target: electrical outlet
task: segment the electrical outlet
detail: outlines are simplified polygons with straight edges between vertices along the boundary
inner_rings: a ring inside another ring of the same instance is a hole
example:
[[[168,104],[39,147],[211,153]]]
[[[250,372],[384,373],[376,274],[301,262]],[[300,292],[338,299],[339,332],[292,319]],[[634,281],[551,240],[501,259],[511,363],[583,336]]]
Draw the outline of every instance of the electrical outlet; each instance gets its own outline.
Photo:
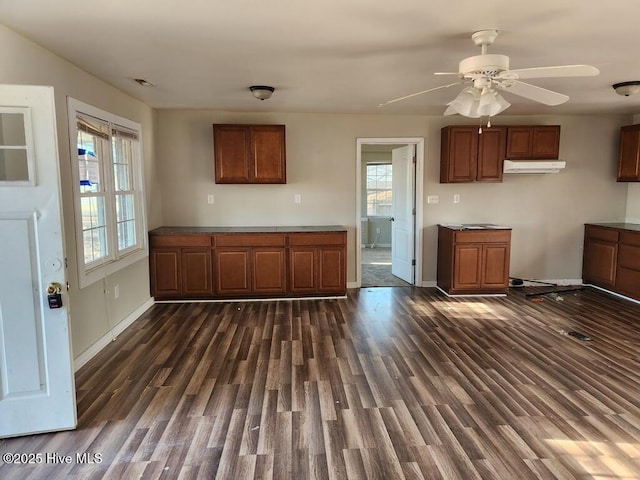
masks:
[[[214,204],[214,195],[208,195],[207,199],[207,203],[210,204]]]
[[[455,204],[459,204],[460,202],[460,195],[458,194],[454,194],[453,197],[453,203]]]
[[[381,233],[381,228],[379,227],[376,228],[376,233],[379,234]]]
[[[438,204],[439,202],[439,197],[436,195],[431,195],[427,196],[427,203],[430,204]]]
[[[294,202],[297,204],[300,204],[301,202],[301,195],[299,194],[295,194],[294,198]]]

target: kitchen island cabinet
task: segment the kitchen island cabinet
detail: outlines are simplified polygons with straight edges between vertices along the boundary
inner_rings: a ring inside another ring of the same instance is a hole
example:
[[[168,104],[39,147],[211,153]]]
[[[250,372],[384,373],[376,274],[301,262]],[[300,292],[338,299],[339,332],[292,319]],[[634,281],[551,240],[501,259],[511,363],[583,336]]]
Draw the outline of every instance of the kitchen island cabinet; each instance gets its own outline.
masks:
[[[438,229],[437,286],[449,295],[507,294],[509,285],[509,273],[511,229],[507,227],[500,227],[492,225],[440,225]]]

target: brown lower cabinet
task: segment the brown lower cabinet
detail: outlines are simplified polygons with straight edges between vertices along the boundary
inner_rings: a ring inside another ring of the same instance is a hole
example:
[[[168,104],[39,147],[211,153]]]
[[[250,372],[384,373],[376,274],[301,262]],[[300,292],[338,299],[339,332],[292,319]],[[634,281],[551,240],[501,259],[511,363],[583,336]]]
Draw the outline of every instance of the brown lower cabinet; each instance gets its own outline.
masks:
[[[212,296],[211,253],[210,239],[206,236],[200,235],[171,235],[173,236],[151,237],[150,268],[152,295],[159,298],[200,297]]]
[[[346,231],[336,231],[313,233],[246,233],[178,234],[172,228],[172,233],[164,234],[155,231],[150,233],[151,294],[158,299],[217,298],[256,298],[288,296],[344,295],[346,291]]]
[[[583,283],[597,286],[635,299],[640,301],[640,225],[630,224],[585,224],[585,230],[583,260]]]
[[[511,229],[464,229],[439,226],[438,241],[437,285],[448,294],[453,295],[478,294],[498,294],[507,293],[509,284],[510,245]]]
[[[328,234],[302,233],[291,235],[289,253],[290,279],[290,292],[296,294],[312,293],[329,294],[339,294],[346,291],[346,252],[345,247],[346,239],[344,235]]]

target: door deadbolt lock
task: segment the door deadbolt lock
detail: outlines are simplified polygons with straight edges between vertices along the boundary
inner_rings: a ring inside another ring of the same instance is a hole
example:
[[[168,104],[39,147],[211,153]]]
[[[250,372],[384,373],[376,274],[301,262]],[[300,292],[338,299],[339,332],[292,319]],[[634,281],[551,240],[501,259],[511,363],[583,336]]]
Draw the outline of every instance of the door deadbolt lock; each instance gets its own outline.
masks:
[[[62,285],[56,282],[52,282],[47,289],[47,296],[48,304],[50,309],[55,309],[63,307],[62,300],[62,294],[61,296],[62,289]]]

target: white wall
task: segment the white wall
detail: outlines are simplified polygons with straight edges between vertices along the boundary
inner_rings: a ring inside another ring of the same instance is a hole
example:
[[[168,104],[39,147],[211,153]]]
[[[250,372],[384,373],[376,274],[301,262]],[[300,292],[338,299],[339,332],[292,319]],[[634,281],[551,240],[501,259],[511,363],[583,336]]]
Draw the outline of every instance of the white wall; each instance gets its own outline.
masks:
[[[156,174],[153,162],[154,130],[152,109],[12,31],[0,25],[0,82],[5,84],[48,85],[54,87],[62,190],[63,215],[66,251],[69,263],[67,277],[71,287],[69,294],[69,307],[73,352],[76,358],[150,298],[148,260],[142,260],[120,272],[81,290],[78,288],[73,206],[66,97],[70,96],[87,103],[142,124],[145,157],[144,166],[147,188],[148,222],[151,227],[162,224],[161,198],[155,180]],[[113,296],[113,288],[117,283],[120,287],[120,298],[116,301]]]
[[[156,147],[160,182],[163,195],[163,216],[166,225],[307,225],[342,224],[349,229],[348,264],[348,282],[356,281],[355,253],[360,241],[354,236],[360,216],[356,210],[356,151],[356,137],[422,137],[426,139],[424,195],[440,195],[439,205],[424,205],[424,225],[423,280],[432,282],[436,276],[436,224],[450,222],[489,222],[513,226],[511,274],[522,278],[577,279],[581,277],[583,223],[594,221],[622,221],[625,217],[627,185],[615,182],[619,127],[632,121],[629,116],[562,116],[516,117],[501,115],[495,124],[562,124],[560,154],[568,167],[559,174],[536,176],[508,176],[503,183],[480,183],[456,185],[439,183],[440,127],[454,123],[471,123],[468,119],[434,116],[402,116],[263,113],[237,113],[203,110],[158,110],[157,114]],[[284,185],[218,185],[213,182],[212,123],[286,123],[288,184]],[[207,194],[215,194],[215,205],[206,204]],[[294,204],[294,194],[302,194],[302,204]],[[453,204],[453,194],[461,194],[461,204]]]

